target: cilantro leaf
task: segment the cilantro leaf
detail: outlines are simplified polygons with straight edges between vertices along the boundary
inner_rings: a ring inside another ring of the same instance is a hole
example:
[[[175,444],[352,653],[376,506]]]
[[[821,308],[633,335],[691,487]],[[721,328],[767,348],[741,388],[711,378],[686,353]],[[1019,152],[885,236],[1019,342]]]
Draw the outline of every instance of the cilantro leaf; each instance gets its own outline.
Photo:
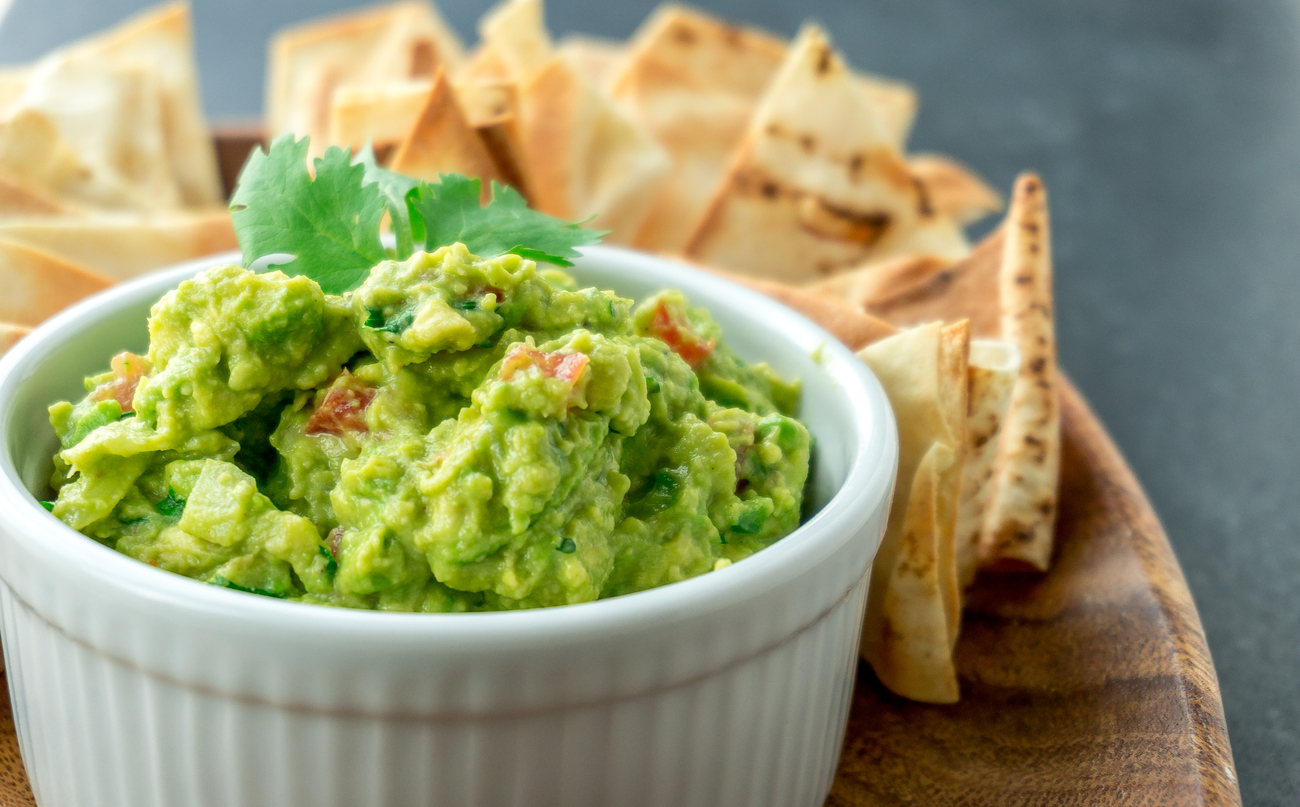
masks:
[[[409,201],[416,193],[421,181],[378,166],[371,144],[367,144],[354,158],[354,162],[365,167],[364,182],[378,185],[390,216],[391,227],[396,240],[396,254],[400,260],[414,253],[413,225],[420,230],[422,223],[418,217],[412,220]]]
[[[578,255],[575,247],[598,242],[604,232],[585,229],[576,223],[567,223],[529,208],[523,197],[511,187],[492,184],[492,200],[487,206],[480,206],[481,180],[455,174],[442,174],[438,184],[422,183],[410,202],[424,223],[426,252],[457,242],[464,243],[471,253],[484,257],[494,257],[509,253],[562,266],[572,266],[568,259]]]
[[[333,147],[315,161],[314,180],[306,168],[308,138],[295,141],[290,133],[275,140],[268,151],[255,150],[244,167],[230,207],[245,266],[268,254],[287,253],[296,258],[277,267],[289,275],[306,275],[318,282],[326,293],[339,294],[358,285],[374,265],[388,258],[380,240],[379,224],[387,208],[379,182],[365,182],[366,166],[352,164],[347,151]]]
[[[169,487],[167,496],[155,505],[158,512],[165,516],[172,517],[177,517],[181,515],[186,504],[186,500],[177,496],[174,490]]]
[[[397,335],[402,333],[413,323],[414,314],[410,313],[400,314],[391,320],[385,322],[383,311],[379,308],[367,307],[367,318],[364,323],[365,327],[378,331],[387,332]]]

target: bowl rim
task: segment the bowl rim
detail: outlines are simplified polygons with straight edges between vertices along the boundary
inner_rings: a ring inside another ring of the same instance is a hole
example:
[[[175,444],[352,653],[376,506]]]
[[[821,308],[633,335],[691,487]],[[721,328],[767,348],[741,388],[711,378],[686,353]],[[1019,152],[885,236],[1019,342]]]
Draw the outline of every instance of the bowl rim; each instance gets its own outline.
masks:
[[[721,610],[754,597],[800,575],[856,537],[892,490],[898,454],[896,425],[887,397],[873,374],[848,348],[806,317],[761,294],[726,279],[668,259],[619,247],[584,247],[578,264],[589,262],[657,273],[665,287],[715,286],[739,309],[779,330],[795,327],[820,344],[819,364],[839,371],[834,376],[839,392],[849,397],[859,435],[857,452],[848,462],[844,482],[817,513],[784,538],[750,557],[719,570],[631,594],[584,603],[524,610],[443,614],[401,613],[318,607],[230,591],[149,566],[101,544],[52,517],[26,489],[15,466],[7,437],[18,390],[36,371],[41,359],[87,322],[111,317],[113,312],[150,296],[156,299],[188,277],[211,266],[241,262],[238,251],[214,254],[168,267],[111,287],[69,308],[42,324],[0,360],[0,503],[8,505],[9,519],[0,529],[45,566],[58,569],[69,578],[98,583],[180,614],[200,615],[262,628],[273,626],[303,639],[316,636],[372,642],[391,638],[469,643],[482,650],[508,648],[526,638],[530,644],[641,630]],[[0,565],[0,578],[8,578],[8,569]]]

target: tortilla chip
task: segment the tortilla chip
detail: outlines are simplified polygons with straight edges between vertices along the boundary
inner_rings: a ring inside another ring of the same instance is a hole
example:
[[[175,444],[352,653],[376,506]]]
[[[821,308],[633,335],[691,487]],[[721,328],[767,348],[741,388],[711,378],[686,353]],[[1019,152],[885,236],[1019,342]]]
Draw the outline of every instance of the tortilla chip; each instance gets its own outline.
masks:
[[[312,136],[314,153],[322,153],[329,130],[329,116],[335,88],[347,84],[378,84],[430,77],[440,64],[454,69],[463,57],[459,40],[428,2],[400,2],[324,18],[280,30],[270,43],[266,121],[271,138],[287,132]]]
[[[9,107],[6,119],[0,120],[0,172],[42,192],[109,209],[162,210],[179,208],[183,199],[167,154],[159,76],[146,67],[117,65],[58,51],[36,65],[21,97]]]
[[[627,53],[626,45],[615,40],[577,35],[571,35],[564,38],[557,47],[557,52],[568,60],[579,72],[585,76],[598,88],[607,91],[612,81],[619,71]]]
[[[757,291],[797,311],[815,322],[852,350],[857,350],[897,333],[897,329],[888,323],[865,313],[856,308],[813,292],[776,281],[762,280],[708,267],[697,267]]]
[[[6,353],[20,340],[31,332],[30,328],[16,324],[0,322],[0,355]]]
[[[908,162],[912,171],[925,188],[930,204],[935,211],[963,225],[977,221],[990,214],[1000,212],[1003,204],[1000,194],[983,180],[972,170],[951,158],[936,154],[921,154],[908,157]]]
[[[630,51],[611,88],[612,94],[672,157],[672,169],[635,239],[635,245],[651,250],[681,252],[708,205],[710,192],[717,187],[737,146],[745,132],[763,90],[781,64],[787,47],[781,39],[762,31],[737,27],[693,9],[664,5],[649,18],[634,37]]]
[[[479,23],[480,36],[484,45],[493,55],[480,58],[499,60],[511,78],[520,82],[543,68],[555,55],[554,45],[545,26],[542,0],[506,0],[487,12]]]
[[[878,117],[889,138],[900,151],[904,149],[918,110],[919,102],[918,96],[914,88],[904,82],[867,73],[858,73],[859,85],[876,111]]]
[[[885,685],[899,695],[924,702],[951,703],[959,698],[952,651],[960,624],[960,604],[954,539],[966,438],[969,327],[965,322],[946,327],[937,322],[905,331],[863,348],[858,354],[880,380],[894,410],[899,434],[899,465],[892,509],[884,538],[874,561],[860,650]]]
[[[444,72],[441,68],[436,75],[417,120],[392,160],[392,169],[405,175],[437,182],[441,173],[458,173],[482,179],[485,199],[490,198],[490,181],[505,182],[479,135],[468,121]]]
[[[66,212],[68,205],[38,191],[23,185],[16,181],[0,177],[0,216],[43,215],[51,215]]]
[[[967,451],[963,469],[955,540],[956,564],[959,587],[964,591],[973,581],[977,573],[979,547],[989,503],[996,483],[997,465],[1001,427],[1009,407],[1012,391],[1020,369],[1019,351],[1009,343],[991,340],[976,339],[971,341],[968,377]]]
[[[6,291],[0,298],[0,321],[34,327],[56,313],[85,297],[107,288],[113,281],[49,254],[17,243],[0,241],[0,283]]]
[[[1004,250],[999,278],[1002,338],[1020,349],[1021,363],[1004,426],[997,460],[998,476],[986,520],[980,551],[981,565],[986,568],[1047,570],[1051,560],[1057,512],[1061,441],[1053,304],[1050,234],[1046,192],[1039,177],[1024,173],[1016,180],[1004,228]]]
[[[218,208],[204,211],[183,211],[145,215],[130,213],[99,213],[70,216],[0,218],[0,239],[30,246],[115,280],[122,280],[151,270],[208,254],[238,248],[228,210]]]
[[[967,257],[956,263],[926,257],[898,259],[869,265],[815,287],[820,290],[834,288],[847,290],[849,302],[862,307],[870,313],[901,327],[937,320],[951,321],[963,317],[969,318],[974,336],[996,339],[1002,336],[1001,304],[999,294],[999,277],[1002,267],[1004,247],[1003,231],[1000,227],[982,241]]]
[[[95,63],[106,60],[112,64],[145,68],[157,77],[162,109],[162,128],[168,162],[179,188],[182,204],[195,207],[221,203],[224,197],[213,142],[203,113],[194,53],[189,3],[173,2],[149,9],[111,30],[75,47],[74,53]]]
[[[331,103],[326,144],[349,148],[356,152],[368,144],[372,145],[378,162],[385,164],[414,127],[429,98],[432,85],[428,79],[375,84],[352,84],[340,86],[335,89]]]
[[[455,83],[468,82],[503,82],[512,81],[513,74],[510,66],[497,50],[483,43],[472,52],[468,58],[454,74]]]
[[[510,81],[466,80],[455,85],[456,96],[469,123],[476,131],[492,159],[505,184],[512,186],[532,203],[531,184],[521,136],[519,130],[518,86]]]
[[[921,191],[869,100],[819,28],[807,25],[792,47],[761,103],[731,167],[686,246],[687,257],[773,279],[804,281],[848,268],[886,250],[931,215]]]
[[[26,84],[30,70],[28,67],[0,66],[0,113],[3,113],[6,107],[20,96]]]

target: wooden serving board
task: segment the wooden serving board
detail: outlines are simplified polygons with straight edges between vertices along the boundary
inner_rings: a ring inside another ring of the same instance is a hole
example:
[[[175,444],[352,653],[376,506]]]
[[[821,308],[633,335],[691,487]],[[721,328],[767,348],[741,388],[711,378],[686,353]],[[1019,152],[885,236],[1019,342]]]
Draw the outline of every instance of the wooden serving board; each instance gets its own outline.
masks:
[[[956,650],[962,697],[956,706],[930,706],[900,699],[883,688],[865,663],[861,666],[838,774],[827,807],[870,805],[1179,805],[1241,805],[1215,672],[1195,606],[1167,537],[1134,476],[1087,404],[1067,381],[1062,392],[1063,447],[1060,515],[1055,562],[1047,575],[984,576],[973,586]],[[21,764],[6,688],[0,694],[0,807],[35,804]],[[258,135],[251,128],[217,140],[228,184]]]

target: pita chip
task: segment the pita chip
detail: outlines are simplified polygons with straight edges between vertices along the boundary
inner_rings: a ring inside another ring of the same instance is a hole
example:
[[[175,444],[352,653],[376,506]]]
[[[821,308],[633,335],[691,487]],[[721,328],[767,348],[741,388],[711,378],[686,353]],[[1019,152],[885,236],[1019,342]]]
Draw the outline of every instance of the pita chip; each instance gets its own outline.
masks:
[[[544,8],[541,0],[507,0],[489,11],[480,21],[479,30],[484,47],[492,52],[490,57],[503,65],[507,75],[517,81],[521,81],[539,70],[555,56],[555,49],[544,22]]]
[[[586,36],[570,35],[561,40],[556,51],[564,57],[596,86],[603,90],[607,90],[627,54],[625,45],[615,40]]]
[[[6,353],[20,340],[31,332],[30,328],[16,324],[0,322],[0,355]]]
[[[0,216],[43,215],[52,215],[64,212],[68,206],[52,197],[0,175]]]
[[[152,70],[139,65],[127,66],[56,52],[35,65],[22,95],[9,107],[6,117],[0,120],[0,171],[42,192],[109,209],[161,210],[181,207],[181,191],[167,155],[159,77]]]
[[[972,339],[970,351],[968,375],[967,450],[962,475],[955,538],[956,563],[959,587],[964,591],[973,581],[977,573],[979,549],[985,518],[997,478],[997,461],[1001,428],[1009,406],[1014,385],[1020,369],[1019,351],[1014,345],[996,340]]]
[[[28,67],[0,66],[0,114],[2,114],[7,106],[20,96],[26,84],[28,73]]]
[[[504,183],[513,187],[532,203],[531,184],[520,131],[518,93],[517,85],[509,81],[491,81],[471,79],[455,84],[456,95],[467,120],[477,133],[490,155]]]
[[[329,116],[335,90],[344,84],[375,84],[431,77],[440,63],[455,68],[463,58],[460,42],[434,9],[426,2],[400,2],[316,20],[281,30],[271,40],[269,59],[266,122],[271,138],[286,132],[311,136],[315,153],[323,153],[325,140],[329,133]]]
[[[858,73],[858,79],[862,90],[875,110],[888,137],[900,151],[904,149],[919,107],[919,101],[916,91],[907,83],[867,73]]]
[[[90,213],[79,215],[9,218],[0,218],[0,240],[24,244],[114,280],[123,280],[157,268],[213,253],[238,248],[228,211],[223,208],[201,211],[180,211],[144,215],[133,213]]]
[[[432,83],[425,79],[373,84],[351,84],[338,87],[334,92],[330,107],[328,134],[325,144],[351,148],[354,153],[370,143],[379,163],[386,163],[416,124],[428,100]]]
[[[968,224],[1002,210],[1003,204],[1001,196],[972,170],[952,158],[937,154],[920,154],[908,157],[909,167],[924,187],[931,206],[938,213],[960,224]]]
[[[1003,229],[999,228],[982,241],[967,257],[955,263],[927,257],[905,258],[872,264],[817,285],[817,289],[834,288],[846,290],[848,301],[883,319],[902,327],[935,320],[953,320],[964,317],[970,318],[972,333],[976,336],[996,339],[1002,336],[1002,324],[999,279],[1002,270],[1004,247]]]
[[[49,254],[17,243],[0,240],[0,283],[6,291],[0,299],[0,321],[26,326],[34,327],[56,313],[83,298],[107,288],[113,281]]]
[[[799,282],[835,273],[883,253],[931,215],[922,192],[865,93],[818,27],[809,25],[801,32],[762,100],[731,165],[686,246],[687,257],[763,277]]]
[[[479,135],[467,119],[443,70],[439,70],[416,121],[395,154],[391,166],[393,170],[420,179],[438,181],[440,173],[458,173],[482,179],[485,196],[490,198],[490,181],[505,182],[503,177]]]
[[[899,436],[899,466],[891,512],[882,543],[874,561],[860,651],[889,690],[910,699],[934,703],[953,703],[959,695],[952,653],[960,623],[961,604],[956,561],[955,532],[967,437],[969,329],[965,321],[949,326],[933,323],[904,331],[861,349],[858,354],[880,381],[895,412]]]
[[[611,94],[670,154],[673,166],[636,237],[636,245],[647,249],[680,253],[708,205],[710,192],[717,187],[738,144],[742,139],[762,92],[781,64],[787,49],[784,40],[760,30],[737,27],[698,11],[677,6],[663,6],[650,17],[635,36],[619,74],[612,79]]]
[[[162,127],[168,161],[180,189],[181,201],[191,207],[218,204],[224,199],[213,142],[203,113],[193,46],[189,3],[173,2],[149,9],[115,28],[74,47],[72,53],[95,62],[105,59],[116,65],[145,68],[157,77],[161,103]]]
[[[1046,571],[1052,557],[1057,510],[1061,444],[1049,222],[1045,187],[1037,176],[1023,173],[1016,181],[1004,227],[1002,264],[999,276],[1002,339],[1018,347],[1022,359],[1000,440],[995,488],[989,507],[980,549],[981,564],[984,568]]]

